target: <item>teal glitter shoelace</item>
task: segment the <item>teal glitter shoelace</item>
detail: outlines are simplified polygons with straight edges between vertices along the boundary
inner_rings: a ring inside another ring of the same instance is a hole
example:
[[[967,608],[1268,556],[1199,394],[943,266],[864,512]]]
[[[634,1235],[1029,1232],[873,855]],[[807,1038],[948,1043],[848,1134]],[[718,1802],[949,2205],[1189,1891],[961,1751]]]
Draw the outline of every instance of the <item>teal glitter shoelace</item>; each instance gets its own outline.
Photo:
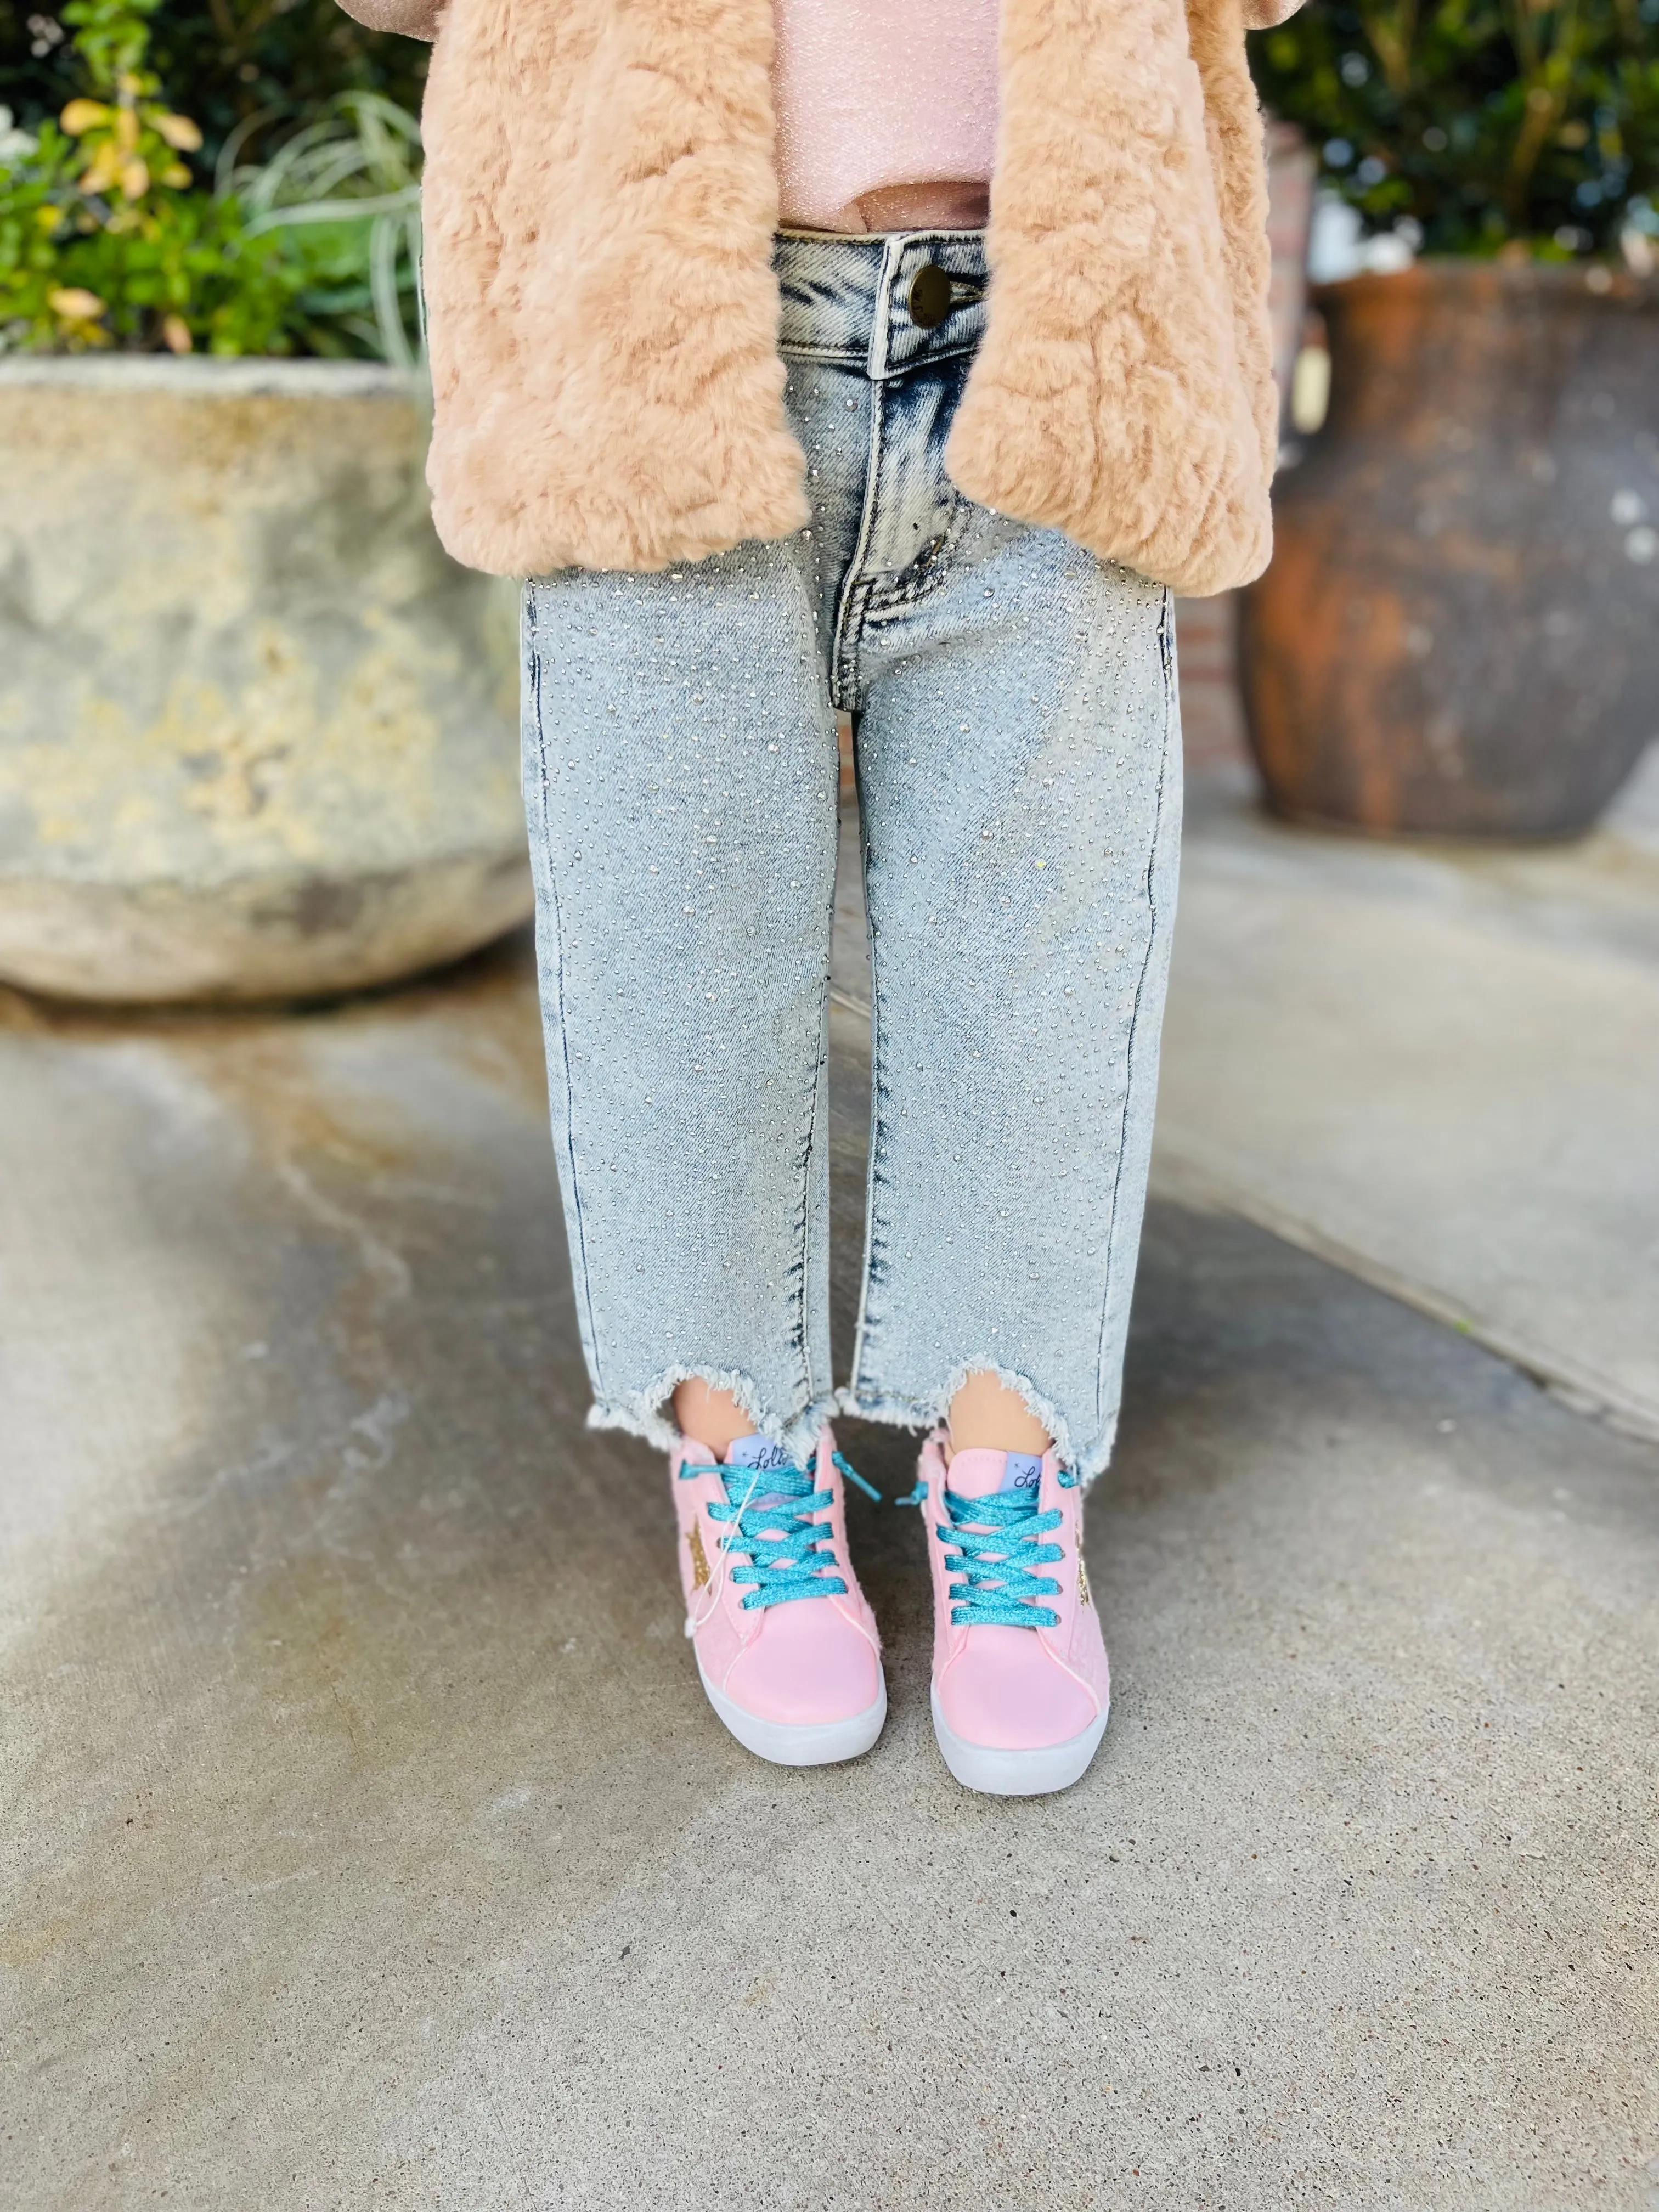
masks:
[[[818,1487],[815,1472],[789,1465],[763,1470],[710,1463],[682,1466],[680,1480],[714,1474],[721,1479],[726,1502],[708,1506],[709,1518],[727,1527],[725,1544],[728,1558],[743,1562],[728,1567],[729,1582],[746,1588],[743,1608],[757,1609],[798,1600],[844,1594],[847,1590],[829,1533],[816,1524],[833,1502],[831,1491]],[[843,1476],[878,1503],[881,1495],[836,1451],[833,1462]]]
[[[945,1521],[936,1525],[950,1571],[963,1577],[948,1584],[954,1626],[999,1625],[1045,1629],[1059,1626],[1059,1613],[1039,1601],[1059,1593],[1056,1579],[1032,1571],[1063,1559],[1063,1547],[1042,1540],[1061,1523],[1060,1509],[1040,1510],[1029,1497],[1015,1492],[963,1498],[945,1483],[941,1487]],[[1059,1479],[1066,1487],[1075,1486],[1076,1478],[1063,1472]]]

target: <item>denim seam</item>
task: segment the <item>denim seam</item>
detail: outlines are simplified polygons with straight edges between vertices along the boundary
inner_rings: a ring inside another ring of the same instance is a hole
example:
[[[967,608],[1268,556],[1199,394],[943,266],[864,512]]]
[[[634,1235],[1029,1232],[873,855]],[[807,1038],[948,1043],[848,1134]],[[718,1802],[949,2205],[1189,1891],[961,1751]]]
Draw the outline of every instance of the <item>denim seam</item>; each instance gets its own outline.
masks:
[[[881,1241],[878,1233],[877,1196],[882,1166],[884,1129],[881,1110],[885,1038],[876,933],[870,921],[868,817],[864,805],[860,756],[855,732],[854,766],[860,809],[860,873],[866,915],[866,942],[870,971],[871,1075],[866,1196],[860,1300],[855,1328],[848,1396],[858,1394],[866,1337],[871,1325],[871,1291]]]
[[[893,291],[902,260],[906,240],[901,236],[890,236],[885,241],[879,273],[877,276],[870,336],[866,356],[866,374],[872,384],[883,380],[890,349]]]
[[[875,589],[872,580],[860,578],[850,563],[839,607],[834,645],[832,703],[839,712],[855,713],[860,706],[858,672],[860,662],[858,646],[869,601]]]
[[[547,888],[548,904],[553,926],[556,982],[558,1003],[558,1030],[563,1071],[564,1107],[564,1152],[569,1164],[569,1205],[575,1226],[581,1297],[596,1397],[604,1395],[599,1340],[592,1313],[590,1275],[574,1133],[574,1091],[569,1056],[562,916],[550,856],[549,785],[543,705],[542,660],[534,641],[534,582],[526,598],[531,613],[525,641],[532,672],[532,682],[536,733],[540,840],[544,859],[540,872]]]
[[[894,579],[897,587],[890,597],[878,598],[873,579],[862,614],[863,623],[873,624],[901,620],[915,607],[923,603],[951,579],[971,514],[971,505],[951,485],[952,501],[944,533],[921,580],[905,584],[917,564],[913,562]]]
[[[979,349],[984,335],[981,328],[965,338],[933,342],[914,358],[872,367],[869,347],[817,346],[780,337],[777,349],[781,358],[817,362],[863,373],[872,384],[890,384],[944,362],[971,356]]]
[[[969,336],[945,340],[931,334],[923,349],[914,357],[890,362],[871,372],[872,381],[892,382],[938,364],[974,355],[982,343],[982,327]]]
[[[855,635],[873,586],[861,574],[872,535],[884,428],[884,385],[871,378],[871,422],[866,459],[866,477],[859,530],[842,586],[831,646],[831,702],[841,711],[854,712],[858,703]],[[884,262],[884,286],[888,265],[893,261],[893,245],[890,240]]]
[[[1152,830],[1146,865],[1146,896],[1149,918],[1148,940],[1137,982],[1125,1053],[1125,1079],[1116,1161],[1107,1227],[1104,1275],[1096,1362],[1095,1425],[1103,1423],[1102,1392],[1107,1333],[1110,1314],[1121,1192],[1131,1101],[1133,1094],[1135,1047],[1146,978],[1157,941],[1158,913],[1154,880],[1161,841],[1172,727],[1172,713],[1176,680],[1172,649],[1172,594],[1166,587],[1159,624],[1159,648],[1164,682],[1164,725]]]
[[[811,1280],[813,1165],[817,1146],[817,1115],[827,1077],[830,978],[827,970],[821,987],[818,1053],[812,1070],[802,1170],[798,1256],[799,1273],[796,1331],[802,1396],[811,1403],[813,1397],[808,1297]],[[833,890],[830,925],[833,931]]]
[[[781,357],[820,362],[856,371],[865,368],[867,361],[867,349],[864,347],[815,347],[780,339],[778,349]]]

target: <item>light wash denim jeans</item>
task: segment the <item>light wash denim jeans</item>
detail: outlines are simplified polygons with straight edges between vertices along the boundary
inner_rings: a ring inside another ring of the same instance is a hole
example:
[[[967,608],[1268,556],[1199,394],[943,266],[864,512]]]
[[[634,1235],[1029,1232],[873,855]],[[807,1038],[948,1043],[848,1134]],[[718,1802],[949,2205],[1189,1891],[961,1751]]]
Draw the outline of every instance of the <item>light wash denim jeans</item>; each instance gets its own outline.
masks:
[[[1181,768],[1170,603],[1163,587],[965,500],[945,477],[942,452],[982,325],[983,238],[958,231],[841,239],[789,233],[778,241],[788,408],[811,468],[811,527],[653,575],[563,571],[528,583],[525,599],[525,768],[554,1132],[596,1425],[670,1440],[669,1393],[693,1376],[732,1390],[759,1426],[799,1449],[830,1409],[915,1426],[935,1420],[969,1370],[988,1368],[1020,1389],[1071,1463],[1092,1476],[1109,1456],[1146,1180],[1177,866]],[[860,1316],[848,1387],[834,1389],[828,1316],[828,991],[837,834],[837,708],[854,716],[875,1017],[867,1234]],[[922,328],[908,306],[916,271],[932,263],[954,279],[945,319]]]

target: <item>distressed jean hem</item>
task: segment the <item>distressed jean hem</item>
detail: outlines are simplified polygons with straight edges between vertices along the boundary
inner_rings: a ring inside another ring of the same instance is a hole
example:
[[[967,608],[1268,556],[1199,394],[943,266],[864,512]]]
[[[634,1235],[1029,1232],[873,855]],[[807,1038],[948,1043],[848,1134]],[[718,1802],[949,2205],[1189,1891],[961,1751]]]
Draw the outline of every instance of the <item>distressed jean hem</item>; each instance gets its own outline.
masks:
[[[1079,1445],[1060,1409],[1038,1392],[1025,1377],[989,1358],[975,1358],[959,1364],[939,1389],[921,1399],[872,1390],[856,1382],[836,1393],[836,1409],[848,1417],[905,1428],[931,1430],[945,1423],[950,1404],[971,1374],[988,1372],[1005,1388],[1016,1394],[1051,1437],[1060,1463],[1075,1470],[1086,1486],[1109,1464],[1115,1439],[1115,1409],[1100,1436]]]
[[[680,1383],[696,1379],[731,1395],[759,1432],[779,1442],[798,1464],[804,1465],[838,1402],[836,1392],[823,1395],[792,1415],[778,1415],[767,1407],[751,1379],[741,1372],[688,1364],[668,1370],[643,1389],[595,1401],[586,1419],[588,1429],[613,1430],[632,1434],[665,1451],[672,1450],[682,1439],[668,1403]]]

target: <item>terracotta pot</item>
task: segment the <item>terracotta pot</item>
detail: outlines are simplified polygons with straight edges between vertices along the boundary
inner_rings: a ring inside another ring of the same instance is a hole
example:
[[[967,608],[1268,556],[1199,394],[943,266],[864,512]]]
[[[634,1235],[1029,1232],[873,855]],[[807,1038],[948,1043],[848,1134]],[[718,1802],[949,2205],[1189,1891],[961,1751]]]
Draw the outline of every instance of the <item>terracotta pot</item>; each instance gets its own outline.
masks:
[[[1659,730],[1659,283],[1607,271],[1445,261],[1322,288],[1316,295],[1331,335],[1334,405],[1327,425],[1276,489],[1276,553],[1268,573],[1243,599],[1240,654],[1250,738],[1273,809],[1287,817],[1383,834],[1534,838],[1574,835],[1590,824]]]

